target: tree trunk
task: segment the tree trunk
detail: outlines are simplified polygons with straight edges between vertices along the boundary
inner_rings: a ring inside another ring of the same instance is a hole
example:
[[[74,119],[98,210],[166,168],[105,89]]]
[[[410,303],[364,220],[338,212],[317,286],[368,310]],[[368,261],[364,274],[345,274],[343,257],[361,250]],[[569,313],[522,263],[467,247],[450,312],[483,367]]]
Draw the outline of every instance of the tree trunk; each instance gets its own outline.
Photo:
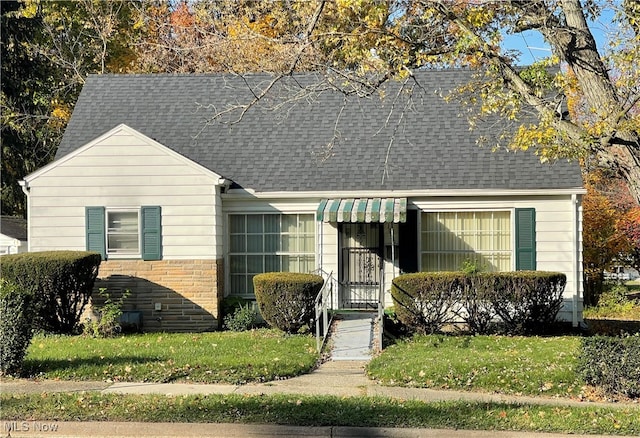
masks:
[[[595,148],[602,162],[615,170],[625,179],[634,198],[640,205],[640,138],[637,132],[626,131],[622,132],[615,131],[621,121],[627,118],[606,68],[598,51],[595,40],[587,24],[580,0],[561,0],[561,4],[566,20],[566,25],[539,28],[544,36],[575,75],[589,107],[601,114],[607,114],[611,127],[611,136],[603,136],[603,143]]]

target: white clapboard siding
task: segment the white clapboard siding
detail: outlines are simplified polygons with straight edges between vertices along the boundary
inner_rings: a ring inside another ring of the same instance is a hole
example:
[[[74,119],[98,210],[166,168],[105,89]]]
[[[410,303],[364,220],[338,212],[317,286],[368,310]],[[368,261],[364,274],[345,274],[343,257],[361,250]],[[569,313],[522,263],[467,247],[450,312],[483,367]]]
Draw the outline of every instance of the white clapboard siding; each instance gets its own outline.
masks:
[[[128,127],[121,126],[26,178],[28,184],[30,208],[30,243],[32,251],[63,249],[85,249],[85,208],[89,206],[102,206],[108,208],[138,208],[142,206],[160,206],[162,210],[162,250],[164,259],[208,259],[222,257],[221,210],[219,190],[220,177]]]

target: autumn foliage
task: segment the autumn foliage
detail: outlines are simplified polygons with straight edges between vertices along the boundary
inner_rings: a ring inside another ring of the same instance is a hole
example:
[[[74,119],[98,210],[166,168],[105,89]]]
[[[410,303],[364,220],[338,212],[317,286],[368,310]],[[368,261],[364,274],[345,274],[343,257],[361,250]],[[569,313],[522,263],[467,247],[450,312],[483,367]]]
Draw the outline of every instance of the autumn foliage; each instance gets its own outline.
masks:
[[[636,269],[640,268],[640,207],[636,204],[623,183],[617,179],[601,172],[593,172],[587,175],[586,182],[587,193],[583,201],[583,246],[584,270],[586,275],[585,304],[590,305],[596,305],[601,289],[604,271],[609,269],[615,264],[621,264],[631,266]]]

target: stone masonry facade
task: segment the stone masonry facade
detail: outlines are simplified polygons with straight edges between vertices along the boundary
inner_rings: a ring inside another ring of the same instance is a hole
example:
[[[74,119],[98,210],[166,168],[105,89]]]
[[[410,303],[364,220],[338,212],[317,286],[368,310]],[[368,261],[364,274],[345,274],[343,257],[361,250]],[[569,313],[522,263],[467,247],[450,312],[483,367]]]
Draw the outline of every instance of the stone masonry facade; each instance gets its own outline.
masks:
[[[125,317],[142,313],[142,330],[148,332],[156,331],[179,332],[195,332],[215,330],[222,326],[219,322],[219,311],[223,293],[223,260],[170,260],[152,261],[130,260],[108,260],[101,263],[92,298],[93,311],[105,301],[98,291],[105,287],[112,300],[117,299],[126,291],[130,291],[130,295],[124,302],[123,311],[133,313],[125,313]]]

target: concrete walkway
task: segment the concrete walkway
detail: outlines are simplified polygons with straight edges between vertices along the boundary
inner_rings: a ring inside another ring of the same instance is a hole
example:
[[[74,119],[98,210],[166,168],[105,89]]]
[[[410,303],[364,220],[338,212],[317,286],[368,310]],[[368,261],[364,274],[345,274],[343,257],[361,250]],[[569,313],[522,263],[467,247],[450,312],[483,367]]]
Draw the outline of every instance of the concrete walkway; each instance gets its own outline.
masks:
[[[349,396],[377,396],[419,400],[430,402],[451,400],[568,406],[640,407],[636,404],[591,403],[562,399],[534,397],[516,397],[494,394],[393,387],[381,386],[366,377],[364,370],[367,361],[353,361],[340,360],[325,362],[314,372],[287,380],[245,385],[224,385],[173,383],[166,384],[146,383],[121,383],[8,380],[1,383],[0,390],[5,393],[91,391],[122,394],[162,394],[171,395],[204,394],[288,394]],[[576,438],[580,435],[543,434],[539,433],[424,429],[335,427],[310,427],[246,424],[216,424],[85,422],[0,421],[0,436],[23,437],[134,437],[138,438],[157,437],[233,437],[271,438],[276,437],[339,437],[351,438],[360,437],[414,438],[423,437],[464,438],[528,438]],[[588,438],[598,438],[590,434]]]

